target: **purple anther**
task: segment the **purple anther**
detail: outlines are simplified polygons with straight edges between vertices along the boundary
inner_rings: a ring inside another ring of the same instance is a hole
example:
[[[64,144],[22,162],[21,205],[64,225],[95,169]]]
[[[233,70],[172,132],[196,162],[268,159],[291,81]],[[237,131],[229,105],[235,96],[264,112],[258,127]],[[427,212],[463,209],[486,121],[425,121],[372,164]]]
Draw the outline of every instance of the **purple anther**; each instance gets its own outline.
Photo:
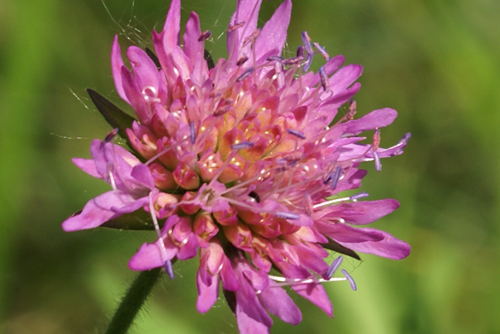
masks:
[[[190,121],[189,125],[190,127],[190,139],[192,144],[195,144],[196,138],[196,130],[195,125],[193,121]]]
[[[350,100],[349,103],[349,110],[346,116],[346,119],[349,120],[353,120],[356,113],[356,111],[357,105],[355,100]]]
[[[331,178],[331,188],[332,190],[336,188],[342,172],[342,167],[338,166],[334,171],[329,178],[330,180]]]
[[[173,280],[175,277],[172,262],[170,260],[166,260],[164,264],[164,268],[169,277]]]
[[[359,199],[364,198],[369,196],[369,194],[365,192],[361,192],[361,193],[356,194],[350,197],[350,200],[355,201]]]
[[[202,32],[199,37],[198,40],[200,42],[205,40],[209,38],[210,38],[211,34],[211,31],[207,30],[203,32]]]
[[[343,256],[339,256],[332,262],[327,271],[326,276],[328,279],[332,278],[338,268],[342,262],[343,260]]]
[[[243,27],[243,26],[246,22],[247,21],[243,21],[230,25],[229,26],[226,32],[228,33],[232,32],[237,29]]]
[[[296,214],[285,212],[276,212],[275,215],[276,217],[286,219],[295,220],[299,220],[300,218],[300,216]]]
[[[355,291],[357,290],[357,288],[356,284],[354,280],[346,270],[342,269],[341,271],[345,277],[349,282],[352,290]]]
[[[236,150],[246,149],[251,148],[255,145],[253,142],[242,142],[240,143],[231,145],[231,149]]]
[[[304,47],[302,46],[298,46],[296,53],[296,57],[303,57],[304,55]]]
[[[323,67],[320,67],[319,70],[321,84],[325,92],[329,90],[329,83],[328,78],[325,71]]]
[[[283,61],[283,58],[279,56],[272,56],[270,57],[269,57],[265,60],[270,61],[276,61],[280,62]]]
[[[306,137],[302,132],[292,129],[287,129],[287,132],[301,139],[306,139]]]
[[[247,61],[248,61],[249,58],[245,56],[244,56],[239,59],[238,60],[236,63],[237,66],[241,66],[242,65]]]
[[[308,54],[313,54],[313,52],[311,44],[311,40],[306,31],[303,31],[302,34],[302,41]]]
[[[398,145],[405,144],[408,142],[411,137],[411,133],[406,133],[400,140],[398,143]]]
[[[285,59],[282,62],[282,64],[286,66],[289,65],[294,65],[298,64],[304,60],[304,57],[300,56],[296,57]]]
[[[237,82],[241,82],[242,81],[254,72],[255,69],[252,67],[248,69],[243,72],[244,73],[240,75],[236,80]]]
[[[314,42],[313,45],[321,54],[327,62],[328,61],[330,60],[330,57],[328,53],[327,53],[325,48],[323,47],[318,43]]]
[[[111,142],[116,135],[118,134],[119,130],[118,128],[115,128],[109,132],[106,136],[104,140],[105,143]]]

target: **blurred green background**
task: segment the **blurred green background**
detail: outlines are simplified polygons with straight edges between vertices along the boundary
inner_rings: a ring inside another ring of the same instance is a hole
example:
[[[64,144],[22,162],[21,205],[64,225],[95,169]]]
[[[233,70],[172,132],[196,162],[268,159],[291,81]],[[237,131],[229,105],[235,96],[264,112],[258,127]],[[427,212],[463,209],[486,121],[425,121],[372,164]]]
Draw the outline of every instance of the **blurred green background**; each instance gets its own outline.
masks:
[[[331,55],[344,54],[347,63],[363,64],[362,88],[356,98],[360,114],[386,106],[399,110],[397,122],[382,132],[382,146],[390,146],[409,130],[413,136],[403,156],[384,161],[384,170],[377,174],[369,163],[363,189],[372,199],[396,198],[403,204],[398,211],[373,224],[412,244],[412,255],[401,262],[364,255],[362,264],[349,260],[345,265],[357,281],[359,289],[355,293],[344,283],[326,285],[334,306],[335,319],[330,319],[307,301],[294,297],[303,311],[304,321],[296,327],[276,321],[272,333],[381,333],[500,333],[499,205],[500,45],[500,2],[496,0],[385,0],[345,1],[311,0],[295,2],[288,42],[290,53],[300,44],[300,31],[307,30],[312,39],[324,45]],[[0,333],[102,333],[117,303],[136,274],[128,270],[127,261],[144,241],[154,241],[154,233],[96,230],[64,234],[59,225],[63,220],[109,186],[82,173],[69,161],[73,157],[87,157],[92,138],[103,138],[110,129],[84,93],[89,86],[125,108],[114,91],[109,59],[112,36],[120,33],[122,46],[129,42],[148,47],[152,29],[161,30],[169,1],[77,0],[0,0]],[[161,281],[131,333],[237,333],[235,320],[222,299],[206,315],[196,313],[195,260],[176,264],[177,279]],[[211,29],[214,37],[207,45],[215,58],[225,55],[225,36],[221,37],[236,3],[229,0],[184,0],[183,17],[193,10],[201,15],[202,30]],[[280,3],[274,0],[263,4],[262,18],[267,18]]]

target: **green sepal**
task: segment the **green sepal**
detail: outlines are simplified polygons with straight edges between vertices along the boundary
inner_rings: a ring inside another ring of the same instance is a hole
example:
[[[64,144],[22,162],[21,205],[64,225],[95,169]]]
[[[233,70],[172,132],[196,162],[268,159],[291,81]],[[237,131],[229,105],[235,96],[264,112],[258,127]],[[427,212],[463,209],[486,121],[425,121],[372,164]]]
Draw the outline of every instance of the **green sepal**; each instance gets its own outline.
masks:
[[[110,220],[99,226],[103,227],[122,230],[154,230],[154,225],[150,214],[141,209],[131,213],[123,214],[116,218]]]
[[[114,104],[97,92],[91,89],[87,89],[88,94],[99,111],[112,128],[118,128],[118,133],[127,143],[129,147],[133,147],[129,141],[126,131],[127,128],[131,128],[134,120],[135,122],[135,118],[127,114]]]

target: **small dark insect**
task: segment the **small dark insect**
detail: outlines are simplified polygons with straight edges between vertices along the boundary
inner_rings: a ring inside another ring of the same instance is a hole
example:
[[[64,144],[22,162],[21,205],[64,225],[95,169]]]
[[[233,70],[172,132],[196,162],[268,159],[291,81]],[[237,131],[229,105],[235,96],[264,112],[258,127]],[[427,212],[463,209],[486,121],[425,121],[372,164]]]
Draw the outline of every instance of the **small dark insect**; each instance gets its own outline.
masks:
[[[252,190],[249,194],[249,196],[253,198],[257,203],[260,203],[260,198],[258,194],[253,191]]]

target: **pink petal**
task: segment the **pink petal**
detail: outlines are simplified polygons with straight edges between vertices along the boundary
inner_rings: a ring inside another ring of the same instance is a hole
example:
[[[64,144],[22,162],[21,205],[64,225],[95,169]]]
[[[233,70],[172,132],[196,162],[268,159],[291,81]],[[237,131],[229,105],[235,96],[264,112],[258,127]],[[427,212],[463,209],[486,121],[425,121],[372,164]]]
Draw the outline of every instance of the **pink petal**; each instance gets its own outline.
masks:
[[[349,121],[345,123],[346,127],[346,133],[350,133],[356,135],[364,131],[371,130],[388,126],[397,118],[397,113],[394,109],[388,108],[381,109],[375,110],[366,115],[361,118],[355,120]]]
[[[295,325],[299,324],[302,320],[302,316],[300,310],[283,288],[276,286],[271,286],[260,293],[259,298],[263,306],[272,314],[278,317],[282,320],[288,323]]]
[[[266,22],[255,44],[255,52],[256,60],[259,60],[261,56],[265,54],[270,50],[276,50],[271,54],[267,54],[267,57],[274,55],[280,55],[285,42],[287,34],[287,30],[290,20],[292,5],[291,0],[285,0],[276,10],[270,20]]]
[[[127,102],[130,103],[127,97],[123,88],[122,80],[121,67],[125,66],[122,58],[121,53],[120,47],[118,41],[118,35],[116,35],[113,42],[111,57],[111,61],[113,78],[115,83],[115,86],[120,97]]]

